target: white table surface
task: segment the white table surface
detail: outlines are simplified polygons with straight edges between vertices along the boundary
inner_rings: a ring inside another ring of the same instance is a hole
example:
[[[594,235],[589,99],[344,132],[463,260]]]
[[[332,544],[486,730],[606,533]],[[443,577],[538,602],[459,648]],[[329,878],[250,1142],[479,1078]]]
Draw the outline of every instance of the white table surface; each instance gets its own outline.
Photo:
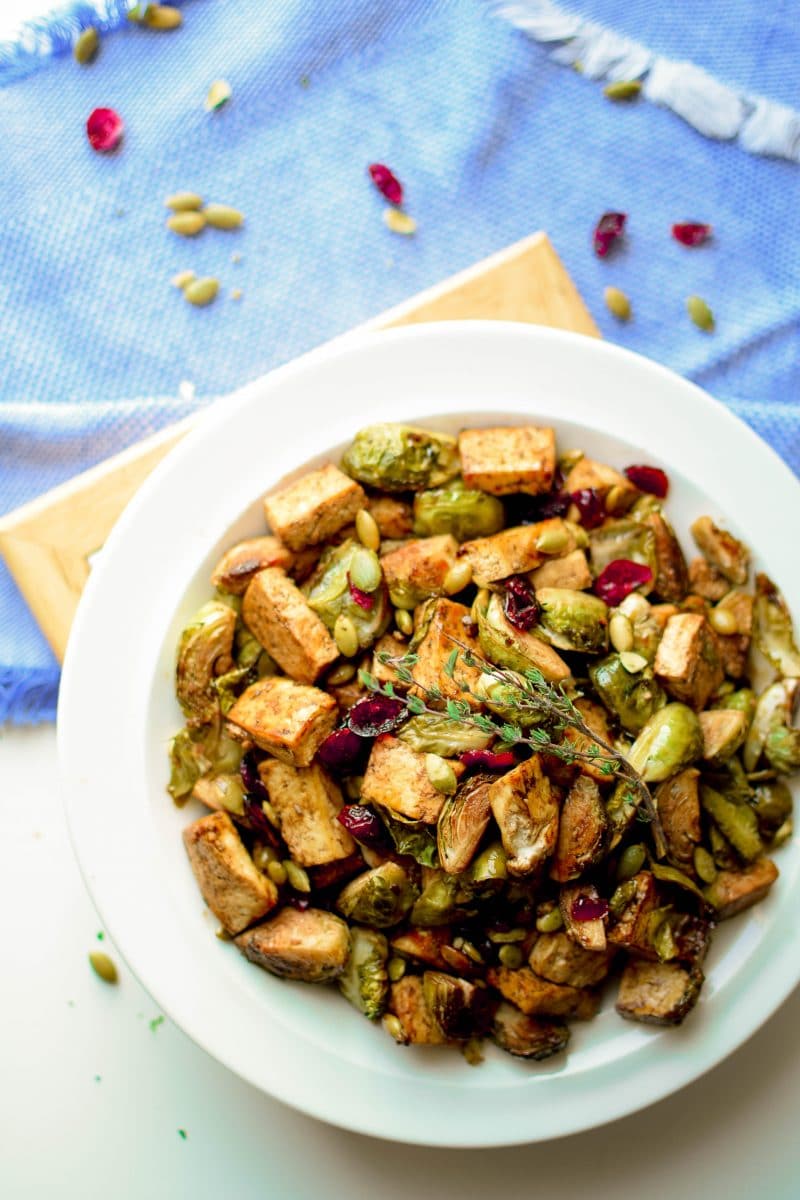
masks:
[[[98,942],[99,923],[72,854],[61,809],[53,729],[45,728],[0,733],[0,798],[3,837],[0,876],[0,909],[3,913],[0,1062],[0,1195],[5,1199],[157,1200],[191,1196],[195,1200],[314,1200],[487,1198],[569,1200],[796,1200],[800,1195],[800,1057],[797,1052],[800,992],[796,992],[767,1025],[732,1057],[690,1088],[634,1116],[591,1132],[529,1148],[469,1152],[410,1148],[345,1133],[295,1113],[236,1079],[166,1020],[151,1030],[150,1021],[161,1015],[107,939]],[[86,953],[102,945],[120,966],[119,986],[105,986],[90,972]],[[109,804],[114,802],[113,780],[109,780]],[[125,836],[124,814],[120,814],[120,838]]]

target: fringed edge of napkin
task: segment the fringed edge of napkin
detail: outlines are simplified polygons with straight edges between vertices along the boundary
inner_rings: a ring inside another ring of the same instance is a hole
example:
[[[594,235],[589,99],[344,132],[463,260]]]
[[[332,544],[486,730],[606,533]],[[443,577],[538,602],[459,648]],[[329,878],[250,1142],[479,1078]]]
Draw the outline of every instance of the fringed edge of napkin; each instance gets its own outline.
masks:
[[[137,5],[137,0],[73,0],[48,13],[24,22],[10,39],[0,42],[0,87],[31,73],[50,58],[70,52],[79,33],[88,26],[93,26],[100,32],[106,32],[119,26],[127,19],[128,13]],[[181,0],[171,0],[173,4]]]
[[[60,672],[57,666],[42,668],[0,667],[0,725],[28,725],[52,722],[56,714]]]

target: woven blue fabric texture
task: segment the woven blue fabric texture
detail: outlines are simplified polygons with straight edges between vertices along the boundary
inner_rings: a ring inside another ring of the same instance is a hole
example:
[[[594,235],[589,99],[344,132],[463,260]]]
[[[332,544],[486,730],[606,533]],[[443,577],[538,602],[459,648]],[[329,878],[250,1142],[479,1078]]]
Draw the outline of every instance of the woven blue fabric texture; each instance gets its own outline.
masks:
[[[799,168],[706,140],[669,112],[644,103],[611,104],[598,85],[551,61],[547,51],[495,16],[481,0],[365,0],[196,3],[184,4],[184,27],[172,34],[152,33],[127,24],[105,37],[96,63],[81,69],[64,52],[32,64],[0,48],[0,209],[4,215],[0,248],[0,511],[6,511],[188,411],[181,380],[195,386],[198,405],[226,392],[538,228],[546,229],[607,337],[661,361],[709,389],[755,427],[797,469],[800,464],[800,241],[795,234]],[[587,0],[568,6],[674,56],[692,58],[727,82],[751,86],[781,101],[796,101],[800,79],[800,26],[788,3],[708,0],[681,25],[658,0]],[[58,668],[5,570],[0,567],[0,721],[52,718]],[[237,234],[208,230],[192,241],[165,230],[164,196],[187,187],[244,210],[247,226]],[[388,162],[407,186],[407,207],[420,224],[414,238],[394,236],[380,220],[384,202],[367,180],[366,165]],[[96,155],[85,140],[85,119],[95,106],[114,106],[127,122],[124,142],[115,154]],[[629,212],[627,243],[605,262],[591,254],[593,221],[607,208]],[[193,310],[168,283],[183,268],[220,277],[224,294],[208,309]],[[669,238],[670,224],[685,217],[713,222],[717,236],[703,248],[688,251]],[[611,282],[631,295],[636,319],[621,327],[604,310],[601,290]],[[709,337],[687,321],[685,297],[703,295],[716,311],[717,331]],[[229,79],[234,97],[220,112],[206,113],[202,102],[213,79]]]

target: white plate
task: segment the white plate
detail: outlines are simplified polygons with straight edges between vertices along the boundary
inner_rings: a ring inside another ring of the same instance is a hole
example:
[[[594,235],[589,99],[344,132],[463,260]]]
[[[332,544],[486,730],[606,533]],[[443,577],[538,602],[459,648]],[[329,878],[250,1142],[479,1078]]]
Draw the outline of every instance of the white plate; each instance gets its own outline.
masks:
[[[758,552],[758,565],[778,580],[795,612],[800,614],[800,557],[788,538],[798,507],[798,484],[787,468],[753,433],[697,388],[638,356],[588,338],[522,325],[479,322],[426,326],[373,335],[309,355],[219,403],[146,482],[115,528],[82,599],[66,656],[59,711],[59,745],[72,838],[90,891],[121,954],[161,1006],[198,1044],[251,1083],[309,1114],[363,1133],[422,1144],[467,1147],[533,1142],[596,1126],[647,1105],[692,1081],[736,1048],[767,1019],[800,978],[800,856],[796,840],[778,853],[781,877],[768,900],[722,928],[715,938],[700,1004],[680,1030],[653,1030],[618,1019],[611,996],[597,1020],[574,1027],[569,1054],[534,1066],[491,1049],[479,1070],[452,1050],[400,1049],[331,990],[278,981],[214,938],[216,921],[204,910],[179,837],[192,812],[175,810],[165,792],[168,738],[183,723],[172,690],[174,643],[182,624],[209,593],[208,574],[219,552],[235,538],[262,530],[259,497],[282,477],[346,444],[359,427],[378,420],[410,420],[453,431],[464,424],[534,420],[555,426],[560,447],[578,446],[617,466],[643,461],[663,465],[671,477],[670,512],[688,549],[688,522],[703,512],[722,518]]]

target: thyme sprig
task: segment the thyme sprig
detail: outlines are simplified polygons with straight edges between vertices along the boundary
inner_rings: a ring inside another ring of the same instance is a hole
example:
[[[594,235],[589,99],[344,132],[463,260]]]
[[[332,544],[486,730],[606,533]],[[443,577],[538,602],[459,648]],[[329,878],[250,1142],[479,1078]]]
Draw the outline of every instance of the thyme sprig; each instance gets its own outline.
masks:
[[[636,770],[587,723],[580,711],[561,686],[550,683],[537,668],[531,668],[518,673],[497,666],[457,639],[452,639],[454,646],[443,668],[444,674],[455,683],[460,694],[458,698],[446,697],[439,686],[427,687],[412,673],[419,657],[412,651],[396,658],[385,652],[378,653],[378,660],[392,669],[398,681],[414,689],[413,693],[399,694],[391,681],[381,682],[364,669],[359,672],[360,681],[369,691],[400,700],[411,715],[431,714],[468,728],[474,728],[497,738],[504,747],[527,746],[535,752],[550,754],[568,764],[579,762],[590,763],[604,776],[615,777],[629,786],[625,797],[650,826],[657,855],[662,858],[666,851],[664,837],[654,802],[647,785]],[[505,712],[502,716],[486,711],[487,692],[478,693],[454,675],[459,661],[492,680],[490,700]],[[566,736],[570,730],[587,741],[587,749],[581,749]]]

